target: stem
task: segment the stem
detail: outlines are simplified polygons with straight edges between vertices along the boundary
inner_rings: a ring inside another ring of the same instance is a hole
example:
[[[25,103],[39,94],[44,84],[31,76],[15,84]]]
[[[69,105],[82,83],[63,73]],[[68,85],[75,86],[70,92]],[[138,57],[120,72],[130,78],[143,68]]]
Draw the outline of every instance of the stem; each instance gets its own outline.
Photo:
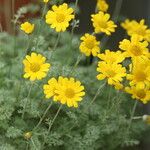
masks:
[[[74,65],[71,70],[70,75],[71,76],[75,68],[77,67],[83,56],[84,55],[79,55]]]
[[[33,83],[31,83],[31,84],[28,94],[26,98],[26,101],[23,109],[22,118],[23,120],[25,112],[29,98],[33,85]]]
[[[122,4],[123,0],[117,0],[114,11],[112,16],[112,20],[114,20],[115,24],[117,22],[119,14],[120,14]],[[101,40],[102,46],[100,47],[105,47],[106,43],[108,42],[109,38],[108,36],[104,36]]]
[[[93,103],[95,101],[101,90],[106,84],[106,82],[105,82],[101,85],[100,86],[97,91],[95,95],[90,103],[86,108],[87,111],[89,108]]]
[[[112,17],[112,19],[116,22],[117,22],[121,9],[123,0],[117,0],[114,11]]]
[[[49,126],[47,133],[47,134],[44,138],[43,147],[44,147],[47,137],[49,134],[53,124],[54,124],[55,121],[62,107],[62,104],[61,104],[56,113],[52,121]]]
[[[54,45],[53,50],[54,51],[55,51],[58,45],[60,39],[61,33],[58,33],[58,36]]]
[[[39,26],[38,27],[37,34],[38,36],[40,29],[41,31],[41,22],[44,17],[47,4],[45,3],[42,13],[42,14],[39,20],[38,24]],[[36,47],[37,50],[38,48],[38,43],[40,42],[37,42]]]
[[[35,149],[36,150],[38,150],[32,138],[31,137],[31,141]]]
[[[71,40],[73,37],[75,27],[75,25],[73,25],[71,31]],[[76,0],[75,3],[75,9],[77,9],[78,5],[78,0]],[[75,18],[76,14],[74,10],[74,12],[74,20],[75,22]]]
[[[40,123],[41,124],[45,117],[47,113],[51,107],[52,105],[52,100],[50,104],[49,104],[42,117],[36,126],[33,130],[34,130],[39,127]]]
[[[134,117],[135,112],[138,102],[137,100],[136,100],[132,109],[130,118],[129,123],[128,130],[127,128],[127,132],[128,134],[132,123],[132,121]]]
[[[47,135],[48,135],[50,131],[52,126],[56,119],[62,107],[62,106],[61,104],[57,111],[50,125],[48,129]]]

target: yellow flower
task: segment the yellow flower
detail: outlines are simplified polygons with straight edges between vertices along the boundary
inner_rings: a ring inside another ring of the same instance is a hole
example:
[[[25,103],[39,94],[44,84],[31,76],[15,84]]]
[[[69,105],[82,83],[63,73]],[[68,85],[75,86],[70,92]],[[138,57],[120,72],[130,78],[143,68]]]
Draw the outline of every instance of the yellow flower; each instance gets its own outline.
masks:
[[[32,132],[27,132],[25,134],[24,132],[24,137],[27,141],[28,140],[32,137]]]
[[[85,35],[81,37],[82,42],[83,41],[80,45],[80,51],[86,55],[86,56],[90,56],[92,53],[93,56],[97,56],[98,52],[99,54],[100,49],[99,44],[100,46],[100,42],[97,41],[95,36],[91,35],[86,33]]]
[[[126,39],[125,38],[122,42],[121,40],[119,47],[120,49],[125,51],[125,55],[128,57],[135,58],[145,58],[150,56],[149,52],[147,46],[148,48],[148,42],[146,41],[140,41],[142,40],[138,37],[140,36],[135,36],[135,35],[131,37],[131,41]]]
[[[124,54],[120,51],[116,51],[116,52],[108,50],[105,50],[105,54],[98,54],[98,57],[102,60],[106,62],[111,64],[114,63],[119,63],[123,62],[123,61],[125,58]]]
[[[106,35],[111,35],[111,32],[115,32],[115,27],[117,27],[117,25],[115,25],[113,21],[109,20],[110,16],[107,12],[106,15],[104,12],[100,11],[99,13],[91,15],[92,17],[92,19],[91,19],[93,23],[93,27],[95,28],[95,33],[100,33],[102,32],[108,34]]]
[[[30,22],[24,22],[26,23],[22,23],[20,29],[23,31],[28,34],[32,33],[34,29],[34,24],[28,23]]]
[[[51,28],[55,28],[56,32],[58,32],[65,31],[68,26],[69,26],[69,22],[73,19],[74,19],[74,15],[72,14],[74,10],[72,8],[68,8],[68,5],[65,3],[59,6],[55,6],[57,5],[52,6],[52,10],[49,10],[46,15],[46,23],[50,25]]]
[[[28,54],[26,57],[27,58],[23,60],[25,75],[24,73],[24,78],[30,78],[31,81],[33,81],[37,79],[38,80],[39,80],[45,77],[46,76],[48,71],[49,71],[50,65],[49,63],[45,63],[46,60],[47,59],[40,54],[37,54],[33,52],[30,57]]]
[[[131,73],[127,75],[127,79],[130,80],[130,85],[132,86],[134,85],[138,87],[139,88],[144,88],[146,86],[150,87],[150,60],[147,60],[139,59],[137,60],[132,62],[132,66]]]
[[[43,0],[44,3],[48,3],[50,1],[48,0]]]
[[[55,91],[57,86],[58,86],[58,82],[55,78],[51,78],[48,82],[48,84],[45,84],[43,87],[44,91],[44,95],[45,94],[47,99],[51,98],[52,96],[55,102],[56,100],[57,102],[56,95]]]
[[[125,21],[125,22],[121,24],[124,29],[126,29],[129,36],[136,35],[137,35],[141,38],[149,42],[150,42],[150,30],[146,24],[145,26],[145,20],[143,19],[139,22],[138,22],[134,20],[130,21],[128,19],[126,20]]]
[[[60,103],[65,104],[67,104],[68,107],[78,107],[78,102],[82,100],[82,98],[85,94],[86,93],[82,90],[84,90],[84,86],[81,85],[80,81],[75,81],[75,79],[73,78],[67,78],[59,77],[58,82],[58,86],[57,86],[55,91],[56,95],[56,99],[60,101]]]
[[[143,102],[145,104],[150,101],[150,89],[146,88],[140,88],[136,86],[132,86],[130,87],[126,87],[125,90],[127,93],[132,94],[132,98],[135,99],[139,100]]]
[[[146,122],[149,126],[150,124],[150,115],[143,115],[143,117],[142,117],[144,122]]]
[[[106,78],[108,80],[108,84],[112,85],[116,85],[117,86],[116,82],[117,83],[120,83],[126,75],[126,70],[124,66],[123,68],[121,64],[117,64],[113,63],[114,64],[109,64],[103,61],[100,61],[98,64],[98,66],[97,71],[101,73],[98,76],[97,74],[97,79],[100,80],[102,80]]]
[[[109,6],[105,0],[97,0],[97,9],[100,11],[107,12],[107,11],[109,7]]]

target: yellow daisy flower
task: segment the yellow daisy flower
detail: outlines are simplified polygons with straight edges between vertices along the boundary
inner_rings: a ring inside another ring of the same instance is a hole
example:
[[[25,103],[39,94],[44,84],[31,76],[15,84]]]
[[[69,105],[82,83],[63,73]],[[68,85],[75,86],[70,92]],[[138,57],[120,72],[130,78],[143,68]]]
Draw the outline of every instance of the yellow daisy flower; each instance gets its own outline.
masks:
[[[21,24],[20,29],[26,33],[29,34],[33,32],[34,28],[34,24],[32,24],[28,22],[25,22]]]
[[[50,1],[48,0],[43,0],[44,3],[48,3]]]
[[[100,43],[101,42],[97,41],[95,36],[91,35],[86,33],[85,35],[81,37],[82,43],[81,41],[80,47],[80,51],[86,55],[86,56],[90,56],[92,53],[93,56],[97,56],[97,55],[100,51],[100,46],[99,48]]]
[[[80,81],[75,81],[75,79],[73,78],[67,78],[59,77],[58,82],[58,86],[57,86],[55,91],[56,95],[56,98],[61,102],[59,103],[66,104],[67,104],[68,107],[78,107],[78,102],[82,100],[82,98],[85,94],[86,93],[82,90],[84,90],[84,86],[81,85]]]
[[[73,15],[74,10],[72,8],[68,8],[68,5],[65,3],[59,6],[55,6],[57,5],[52,6],[52,10],[49,10],[46,15],[46,23],[50,25],[51,28],[55,28],[56,32],[58,32],[65,31],[68,26],[69,26],[69,22],[73,19],[74,19],[74,13]]]
[[[107,12],[107,11],[109,7],[109,6],[106,1],[107,0],[97,0],[97,9],[100,11]]]
[[[102,60],[108,63],[112,64],[113,63],[117,63],[115,64],[119,63],[123,62],[123,61],[125,58],[124,54],[120,51],[116,51],[116,52],[108,50],[105,50],[105,54],[98,54],[98,57]]]
[[[150,124],[150,115],[143,115],[142,120],[143,118],[143,121],[147,123],[149,126]]]
[[[45,63],[46,60],[47,59],[40,54],[37,54],[33,52],[32,54],[31,52],[31,56],[27,55],[26,57],[27,58],[23,60],[24,68],[24,73],[25,71],[24,78],[30,78],[31,81],[33,81],[37,79],[38,80],[39,80],[45,77],[46,76],[48,71],[49,71],[50,65],[49,63]]]
[[[121,64],[117,64],[113,63],[114,64],[109,64],[103,61],[100,61],[98,64],[97,71],[101,73],[98,76],[97,74],[97,79],[100,80],[102,80],[106,78],[108,80],[108,84],[112,85],[116,85],[117,86],[116,82],[117,83],[120,83],[126,75],[126,70],[124,66],[123,68]]]
[[[111,35],[111,32],[115,32],[115,27],[117,27],[117,25],[115,25],[113,21],[109,20],[110,16],[107,12],[106,15],[104,12],[100,11],[99,13],[91,15],[92,17],[93,26],[95,30],[95,33],[100,33],[102,32],[108,34],[106,35]]]
[[[127,74],[127,79],[130,80],[130,85],[132,86],[134,85],[138,87],[139,88],[144,88],[146,86],[150,87],[150,60],[147,60],[139,59],[137,60],[132,62],[132,66],[131,73],[129,74]]]
[[[145,21],[143,18],[140,22],[134,21],[136,20],[129,21],[129,19],[127,20],[125,20],[125,22],[121,24],[124,29],[126,29],[129,36],[136,35],[140,36],[140,38],[141,38],[149,42],[150,42],[150,30],[146,24],[145,26]]]
[[[126,87],[125,90],[127,93],[132,94],[132,98],[135,99],[139,100],[143,102],[145,104],[150,101],[150,89],[144,88],[140,88],[136,86],[132,86],[130,87]]]
[[[55,89],[56,91],[56,86],[58,86],[58,82],[55,78],[51,78],[48,82],[48,84],[45,84],[43,87],[44,91],[44,95],[45,94],[47,99],[51,98],[52,96],[55,102],[56,100],[57,102],[56,96]]]
[[[138,37],[140,36],[133,36],[132,35],[131,40],[123,39],[125,40],[121,41],[119,47],[120,49],[125,51],[125,55],[128,57],[135,58],[142,58],[149,57],[149,52],[147,46],[148,48],[148,42],[146,41],[140,41],[142,40]]]

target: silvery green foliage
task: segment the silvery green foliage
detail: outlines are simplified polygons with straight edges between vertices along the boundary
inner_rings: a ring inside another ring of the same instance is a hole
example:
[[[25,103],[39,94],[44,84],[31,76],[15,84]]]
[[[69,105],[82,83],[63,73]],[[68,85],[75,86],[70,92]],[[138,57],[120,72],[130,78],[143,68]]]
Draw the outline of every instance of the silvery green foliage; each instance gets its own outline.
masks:
[[[97,72],[96,71],[96,62],[89,63],[89,58],[83,57],[82,58],[78,66],[72,71],[72,76],[80,80],[85,87],[86,94],[78,109],[70,108],[64,106],[55,122],[50,133],[45,140],[48,128],[60,104],[54,102],[44,119],[41,125],[37,129],[32,131],[38,122],[51,101],[52,100],[46,100],[43,93],[43,84],[47,83],[48,79],[52,77],[58,77],[59,75],[70,76],[70,72],[79,56],[81,55],[78,48],[80,43],[78,35],[74,35],[72,40],[70,33],[66,32],[61,35],[61,39],[58,44],[57,49],[53,52],[53,47],[57,37],[57,34],[42,22],[42,26],[39,34],[38,29],[31,35],[33,40],[31,40],[28,48],[29,52],[34,51],[42,54],[46,57],[48,62],[52,65],[47,77],[41,81],[36,81],[31,91],[26,107],[24,119],[22,119],[22,116],[24,104],[27,100],[27,97],[31,83],[27,80],[23,79],[23,68],[22,61],[26,54],[27,49],[28,39],[25,35],[21,33],[17,37],[13,37],[5,33],[0,33],[0,39],[1,43],[0,52],[0,126],[1,135],[0,133],[0,150],[36,150],[48,149],[57,150],[97,150],[102,149],[113,150],[122,149],[125,147],[138,145],[143,138],[143,133],[148,131],[147,126],[140,120],[134,120],[128,133],[127,129],[129,122],[131,108],[132,109],[134,101],[124,93],[118,92],[111,87],[107,85],[104,87],[95,101],[87,111],[87,107],[93,98],[98,88],[103,82],[96,79]],[[24,137],[24,133],[29,131],[33,134],[31,139],[27,140]],[[137,115],[141,113],[141,108],[137,111]],[[39,20],[35,20],[35,24],[38,24]],[[43,146],[44,139],[46,144]],[[38,39],[38,45],[35,44]]]

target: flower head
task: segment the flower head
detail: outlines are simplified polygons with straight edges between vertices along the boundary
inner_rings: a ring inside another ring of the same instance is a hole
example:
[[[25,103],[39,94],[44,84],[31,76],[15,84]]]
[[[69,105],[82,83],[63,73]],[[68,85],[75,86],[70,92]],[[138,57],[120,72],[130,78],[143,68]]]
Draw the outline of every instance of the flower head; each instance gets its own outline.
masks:
[[[111,35],[111,32],[115,32],[115,27],[117,27],[117,25],[115,25],[113,21],[109,20],[110,16],[107,12],[106,15],[104,12],[100,11],[99,13],[91,15],[92,17],[92,19],[91,19],[93,23],[93,27],[95,28],[95,33],[100,33],[102,32],[108,34],[106,35]]]
[[[24,132],[24,137],[27,141],[28,140],[32,137],[32,132],[27,132],[25,134]]]
[[[132,61],[132,65],[131,72],[130,74],[127,74],[127,79],[130,80],[130,85],[132,86],[134,85],[138,87],[139,88],[144,88],[145,86],[150,87],[150,60],[138,59],[139,60]]]
[[[82,98],[85,94],[86,93],[82,90],[84,90],[84,86],[81,85],[80,81],[75,81],[75,79],[73,78],[67,78],[59,77],[58,82],[59,86],[57,86],[57,88],[55,92],[56,92],[57,96],[56,96],[62,104],[67,104],[68,107],[78,107],[78,102],[82,100]]]
[[[149,52],[147,46],[148,48],[148,42],[146,41],[141,41],[141,38],[138,38],[140,37],[135,35],[131,37],[131,40],[124,39],[124,40],[120,42],[119,48],[124,51],[125,51],[125,53],[127,57],[136,58],[144,58],[149,57]]]
[[[48,0],[43,0],[44,3],[48,3],[50,1]]]
[[[68,8],[68,5],[65,3],[59,6],[55,6],[57,5],[52,6],[52,10],[49,10],[46,15],[46,23],[50,25],[51,28],[55,28],[56,32],[58,32],[65,31],[68,26],[69,26],[69,22],[73,19],[74,19],[74,14],[72,14],[74,10],[72,8]]]
[[[132,98],[135,99],[139,100],[143,102],[145,104],[150,101],[150,89],[148,88],[140,88],[136,86],[132,86],[130,87],[126,87],[125,90],[126,92],[132,94]]]
[[[145,20],[143,19],[139,22],[138,22],[134,20],[130,21],[128,18],[126,21],[125,19],[125,22],[121,24],[124,29],[126,29],[129,36],[137,35],[141,38],[149,42],[150,42],[150,30],[146,24],[145,26]]]
[[[24,22],[23,24],[22,22],[20,29],[26,33],[29,34],[33,32],[34,28],[34,24],[32,24],[28,22]]]
[[[119,87],[120,83],[126,75],[126,70],[124,66],[123,68],[121,64],[112,63],[114,64],[109,64],[103,61],[100,61],[98,64],[98,66],[97,71],[101,73],[98,76],[97,74],[97,79],[100,80],[106,79],[108,80],[108,84],[113,85],[115,85]]]
[[[107,0],[97,0],[97,9],[100,11],[107,12],[107,11],[109,7],[109,6],[106,1]]]
[[[125,58],[124,54],[120,51],[116,51],[116,52],[108,50],[105,50],[105,54],[98,54],[98,57],[102,60],[106,62],[111,64],[114,63],[119,63],[123,62],[123,61]]]
[[[33,81],[37,79],[38,80],[39,80],[45,77],[46,76],[48,71],[49,71],[50,65],[49,63],[45,63],[46,60],[47,59],[40,54],[37,54],[33,52],[32,51],[31,56],[27,55],[26,57],[27,58],[23,60],[24,68],[24,73],[25,71],[24,78],[30,78],[31,81]]]
[[[143,118],[143,121],[149,125],[150,125],[150,115],[143,115],[142,120]]]
[[[86,56],[90,56],[92,53],[93,56],[97,56],[98,52],[99,54],[100,49],[99,44],[100,46],[100,42],[97,41],[95,36],[91,35],[86,33],[85,35],[81,37],[82,43],[81,41],[80,47],[80,51],[86,55]]]
[[[45,84],[43,87],[44,91],[44,95],[45,94],[47,99],[51,98],[52,96],[55,102],[56,100],[57,102],[56,95],[55,91],[57,86],[58,86],[58,82],[55,78],[51,78],[48,82],[48,84]]]

